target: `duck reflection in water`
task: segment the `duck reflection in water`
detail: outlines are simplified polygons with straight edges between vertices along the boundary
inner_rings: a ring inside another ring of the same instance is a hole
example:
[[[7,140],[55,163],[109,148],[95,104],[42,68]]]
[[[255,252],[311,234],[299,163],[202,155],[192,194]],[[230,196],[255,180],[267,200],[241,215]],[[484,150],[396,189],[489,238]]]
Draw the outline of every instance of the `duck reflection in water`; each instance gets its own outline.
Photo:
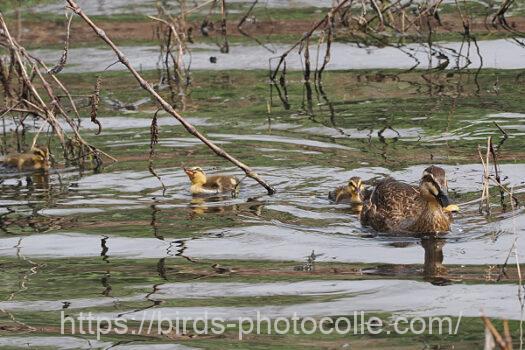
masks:
[[[448,270],[443,264],[444,257],[443,250],[446,240],[442,238],[434,237],[426,237],[421,239],[421,244],[425,251],[424,260],[424,266],[423,271],[424,279],[436,285],[443,285],[450,284],[451,280],[447,278]]]
[[[389,247],[403,249],[412,247],[416,247],[419,243],[424,250],[424,259],[422,268],[417,264],[402,265],[400,264],[391,264],[380,266],[374,269],[370,270],[372,274],[385,275],[395,277],[397,276],[402,277],[409,275],[422,275],[424,280],[436,285],[448,285],[451,281],[448,275],[448,270],[443,264],[444,257],[443,248],[446,242],[446,239],[433,236],[428,236],[416,241],[397,241],[389,243]]]
[[[207,213],[223,214],[226,213],[234,213],[238,211],[238,206],[235,204],[220,204],[225,200],[232,197],[220,196],[215,196],[211,197],[193,197],[189,205],[191,209],[191,216],[192,218],[196,216],[203,215]]]
[[[256,199],[250,198],[244,203],[238,204],[234,204],[225,201],[231,200],[231,196],[212,196],[210,197],[193,197],[189,205],[191,211],[190,218],[206,214],[221,214],[238,213],[246,210],[245,206],[247,205],[248,212],[260,217],[264,203]]]

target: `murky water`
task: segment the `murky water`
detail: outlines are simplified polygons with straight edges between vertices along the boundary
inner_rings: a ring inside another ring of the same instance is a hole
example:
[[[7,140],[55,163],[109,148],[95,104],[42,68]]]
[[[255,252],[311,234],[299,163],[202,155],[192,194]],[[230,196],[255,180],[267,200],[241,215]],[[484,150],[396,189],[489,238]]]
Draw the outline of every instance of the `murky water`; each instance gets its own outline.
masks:
[[[308,102],[300,75],[289,74],[287,99],[292,108],[284,108],[273,89],[270,101],[266,72],[220,72],[198,76],[188,110],[189,120],[220,145],[250,165],[277,188],[277,194],[268,197],[256,183],[245,179],[238,197],[209,200],[192,198],[181,165],[199,165],[210,173],[243,174],[217,158],[166,115],[159,115],[161,131],[156,168],[167,188],[165,195],[157,179],[147,172],[151,102],[125,113],[108,108],[100,112],[103,134],[93,137],[94,126],[86,119],[83,123],[87,139],[122,161],[97,172],[58,167],[48,177],[2,171],[0,182],[0,264],[5,283],[0,287],[0,308],[19,322],[36,327],[54,325],[61,309],[73,314],[90,311],[105,317],[161,312],[165,317],[196,316],[205,308],[210,314],[233,319],[253,315],[255,309],[272,318],[299,312],[303,317],[349,314],[356,310],[415,316],[443,315],[477,317],[481,309],[492,318],[521,319],[517,278],[511,267],[501,282],[495,283],[515,239],[525,236],[525,212],[522,206],[512,210],[507,198],[502,209],[497,189],[492,189],[492,215],[478,213],[482,182],[482,170],[477,149],[490,134],[498,148],[502,180],[523,203],[525,195],[525,162],[523,158],[525,122],[519,71],[483,71],[476,81],[468,72],[435,73],[429,84],[419,73],[387,74],[360,72],[327,72],[324,88],[327,96],[316,95]],[[450,234],[441,239],[383,236],[361,227],[357,214],[345,206],[328,202],[327,192],[356,174],[369,182],[388,175],[416,184],[425,166],[437,163],[447,171],[452,199],[461,205]],[[140,344],[120,344],[114,340],[88,342],[78,337],[34,336],[23,338],[30,346],[68,348],[140,348]],[[91,62],[89,57],[99,49],[71,50],[71,71],[89,71],[103,67],[104,55]],[[193,349],[192,343],[173,345],[161,341],[146,348]],[[22,338],[0,337],[0,346],[16,346]],[[496,67],[517,68],[503,59],[511,54],[499,54]],[[119,87],[123,95],[138,90],[132,81]],[[260,66],[243,66],[249,59],[241,53],[236,63],[242,69]],[[350,63],[336,63],[330,68],[355,67]],[[494,122],[509,133],[505,140]],[[7,132],[16,126],[6,119]],[[520,243],[517,250],[522,257],[525,249]],[[226,272],[218,272],[216,265],[225,266]],[[194,56],[193,67],[198,68],[199,59]],[[388,67],[397,67],[393,58]]]
[[[476,69],[480,67],[487,68],[510,69],[525,68],[525,50],[511,40],[500,39],[483,41],[478,43],[482,60],[478,54],[475,46],[459,42],[434,44],[431,51],[427,46],[416,44],[408,45],[402,50],[393,47],[377,48],[372,47],[364,48],[352,44],[334,43],[331,48],[331,60],[325,69],[330,70],[359,69],[400,69],[437,67],[442,61],[437,59],[435,54],[430,55],[429,52],[440,52],[449,57],[448,69],[461,68]],[[245,70],[262,69],[277,65],[279,56],[259,46],[231,45],[229,54],[220,53],[216,46],[199,44],[194,46],[191,56],[187,55],[185,59],[187,65],[191,63],[192,70],[220,70],[241,69]],[[69,65],[63,71],[68,72],[95,72],[105,70],[125,70],[124,66],[117,63],[113,51],[101,48],[80,48],[69,50]],[[131,64],[137,69],[156,69],[158,64],[158,48],[134,46],[120,48],[128,57]],[[60,59],[61,50],[34,50],[34,54],[53,64]],[[304,65],[302,56],[295,52],[288,56],[286,69],[301,70]],[[319,64],[313,59],[313,66],[321,66],[326,48],[321,44]],[[272,46],[276,53],[285,52],[290,46],[280,44]],[[212,56],[217,58],[216,63],[209,63]]]
[[[150,0],[79,0],[77,3],[82,7],[84,11],[90,15],[134,14],[146,14],[148,15],[157,14],[156,1]],[[293,8],[308,7],[331,8],[333,0],[266,0],[260,2],[262,6],[273,8]],[[60,13],[64,8],[63,4],[59,1],[56,3],[36,6],[33,10],[38,13]],[[246,0],[230,0],[228,4],[242,4],[248,7],[254,1]],[[203,4],[206,1],[200,0],[193,0],[187,2],[186,6],[189,8]],[[175,9],[179,9],[179,5],[177,1],[162,1],[164,6],[171,6]]]

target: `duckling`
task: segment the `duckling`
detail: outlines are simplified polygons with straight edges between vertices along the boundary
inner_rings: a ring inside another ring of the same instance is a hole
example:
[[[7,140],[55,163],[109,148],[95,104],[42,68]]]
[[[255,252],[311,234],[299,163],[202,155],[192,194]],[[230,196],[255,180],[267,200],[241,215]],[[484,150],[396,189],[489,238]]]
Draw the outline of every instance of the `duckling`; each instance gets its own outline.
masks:
[[[330,200],[338,204],[343,203],[360,204],[363,202],[364,188],[365,188],[360,177],[355,176],[351,177],[347,185],[338,187],[333,191],[329,192],[328,196]]]
[[[50,166],[49,161],[49,152],[47,147],[43,146],[34,146],[30,152],[24,153],[19,153],[7,155],[4,160],[3,163],[9,167],[16,167],[19,171],[26,170],[48,170]]]
[[[218,194],[238,191],[239,181],[236,177],[232,176],[219,175],[213,176],[207,176],[203,170],[199,167],[193,167],[191,168],[183,168],[190,179],[192,183],[190,190],[193,195],[208,194]]]
[[[422,234],[445,233],[449,231],[452,218],[451,212],[455,210],[458,206],[450,205],[448,195],[448,185],[444,169],[436,166],[430,166],[424,171],[418,187],[413,186],[388,178],[379,182],[366,202],[360,215],[360,219],[363,226],[370,226],[377,231],[389,233],[403,233]]]

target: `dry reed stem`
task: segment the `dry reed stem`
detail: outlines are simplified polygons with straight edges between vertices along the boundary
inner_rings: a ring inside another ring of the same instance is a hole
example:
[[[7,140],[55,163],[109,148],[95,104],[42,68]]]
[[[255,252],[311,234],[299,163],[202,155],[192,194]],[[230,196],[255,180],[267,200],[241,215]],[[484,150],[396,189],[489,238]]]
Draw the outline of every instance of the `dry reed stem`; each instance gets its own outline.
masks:
[[[275,53],[275,51],[267,46],[267,45],[263,43],[256,37],[251,35],[245,31],[242,27],[245,22],[257,4],[259,0],[254,0],[254,1],[248,10],[237,24],[237,28],[240,33],[245,36],[256,42],[256,43],[272,53]]]
[[[345,5],[352,0],[342,0],[338,5],[334,7],[319,21],[312,26],[310,30],[303,35],[301,39],[296,42],[287,50],[280,56],[278,64],[272,72],[270,76],[271,80],[275,80],[275,78],[280,69],[281,66],[288,55],[290,53],[297,47],[301,44],[306,40],[310,38],[314,31],[315,31],[328,21],[330,17],[331,18]]]
[[[66,38],[65,40],[63,52],[60,58],[58,63],[48,71],[49,73],[56,74],[60,73],[66,64],[67,62],[69,46],[70,34],[70,29],[73,17],[74,16],[68,16],[66,13],[66,17],[68,20],[66,27]]]
[[[246,175],[256,181],[267,190],[268,194],[275,194],[275,189],[267,183],[256,173],[249,167],[232,156],[209,140],[192,125],[155,91],[151,85],[132,67],[127,58],[106,34],[103,30],[96,25],[82,10],[73,0],[67,0],[72,11],[82,18],[94,31],[115,53],[121,63],[128,69],[138,82],[141,87],[152,95],[164,110],[178,120],[190,134],[198,138],[216,154],[221,157],[224,158],[244,171]]]
[[[479,209],[480,213],[483,211],[483,204],[488,215],[491,211],[490,206],[490,181],[494,182],[500,190],[501,205],[505,208],[504,199],[504,194],[507,193],[513,206],[519,204],[518,198],[501,183],[500,173],[497,161],[497,154],[493,145],[491,136],[489,136],[487,140],[485,159],[481,152],[481,148],[478,144],[478,152],[483,168],[483,184],[480,205]],[[491,155],[493,160],[495,176],[491,177],[489,169],[490,165],[490,159]]]
[[[161,178],[158,174],[154,168],[155,147],[159,140],[159,129],[157,119],[157,115],[160,110],[157,110],[154,115],[151,122],[150,129],[150,151],[148,161],[148,169],[151,174],[157,178],[161,185],[163,189],[163,193],[165,193],[167,189]]]
[[[503,338],[499,332],[495,327],[489,318],[482,314],[481,319],[482,319],[486,329],[488,329],[497,344],[501,350],[512,350],[512,341],[510,338],[510,333],[509,335],[509,339]],[[511,342],[507,342],[508,339]]]
[[[112,160],[116,160],[109,155],[86,143],[79,134],[78,127],[69,117],[59,99],[55,94],[53,88],[43,75],[39,67],[44,68],[47,73],[66,95],[70,101],[73,110],[78,118],[79,116],[77,109],[70,93],[55,75],[53,69],[49,69],[42,60],[31,55],[11,36],[6,23],[0,12],[0,25],[2,28],[2,35],[6,42],[2,44],[7,47],[10,52],[11,61],[9,77],[3,77],[12,81],[12,76],[17,73],[18,77],[22,84],[22,89],[16,101],[14,89],[10,95],[11,100],[15,100],[15,106],[22,104],[24,108],[11,110],[16,111],[22,111],[26,114],[32,114],[42,119],[53,128],[53,132],[58,138],[66,154],[66,149],[67,145],[73,144],[70,138],[64,131],[58,120],[60,115],[65,122],[71,126],[75,139],[75,146],[81,148],[85,146],[94,154],[102,153]],[[34,81],[37,77],[51,101],[48,105],[46,103],[36,88]],[[39,133],[37,133],[32,144],[36,143]],[[27,116],[21,116],[20,121],[22,122]],[[69,40],[67,37],[65,47],[67,48]],[[68,28],[71,22],[71,17],[68,22]],[[65,65],[65,59],[60,61]],[[5,90],[10,92],[9,86]]]
[[[98,114],[98,110],[100,102],[101,79],[101,76],[99,75],[96,80],[93,93],[90,98],[91,102],[91,111],[90,116],[91,122],[97,125],[98,129],[95,135],[99,135],[100,134],[102,130],[102,126],[101,124],[97,118]]]
[[[489,163],[488,155],[486,160],[484,160],[483,155],[482,155],[480,146],[478,144],[478,152],[483,168],[483,178],[482,189],[481,200],[479,209],[480,213],[483,211],[483,206],[485,203],[487,215],[488,214],[490,213],[490,200],[489,185],[488,180],[489,182],[489,178],[488,161]]]

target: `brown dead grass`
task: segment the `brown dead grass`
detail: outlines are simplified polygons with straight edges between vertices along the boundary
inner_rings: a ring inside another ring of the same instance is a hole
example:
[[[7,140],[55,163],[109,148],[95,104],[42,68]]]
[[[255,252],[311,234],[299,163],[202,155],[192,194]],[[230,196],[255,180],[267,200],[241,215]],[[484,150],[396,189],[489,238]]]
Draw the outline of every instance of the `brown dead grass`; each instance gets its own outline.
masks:
[[[98,21],[98,23],[108,34],[116,42],[127,40],[142,41],[155,40],[155,33],[158,23],[146,20],[142,21]],[[23,23],[24,31],[22,37],[22,44],[55,45],[63,44],[64,36],[64,24],[55,22],[35,21],[29,20]],[[313,24],[313,21],[305,20],[274,20],[243,24],[243,29],[251,35],[263,36],[272,35],[296,35],[298,40],[303,33],[309,30]],[[72,23],[71,38],[73,44],[87,44],[94,43],[99,40],[92,30],[81,22]],[[459,15],[448,15],[442,19],[442,26],[436,26],[434,29],[436,33],[463,33],[463,26]],[[504,32],[487,24],[481,19],[473,19],[471,23],[471,33]],[[525,17],[509,17],[508,22],[516,31],[525,31]],[[237,27],[237,22],[230,21],[227,30],[229,36],[242,36]],[[202,36],[200,32],[200,22],[189,23],[193,29],[193,37],[197,39]],[[219,35],[219,23],[215,27],[217,33],[210,32],[212,36]],[[417,27],[415,25],[409,32],[413,35],[416,31]]]

